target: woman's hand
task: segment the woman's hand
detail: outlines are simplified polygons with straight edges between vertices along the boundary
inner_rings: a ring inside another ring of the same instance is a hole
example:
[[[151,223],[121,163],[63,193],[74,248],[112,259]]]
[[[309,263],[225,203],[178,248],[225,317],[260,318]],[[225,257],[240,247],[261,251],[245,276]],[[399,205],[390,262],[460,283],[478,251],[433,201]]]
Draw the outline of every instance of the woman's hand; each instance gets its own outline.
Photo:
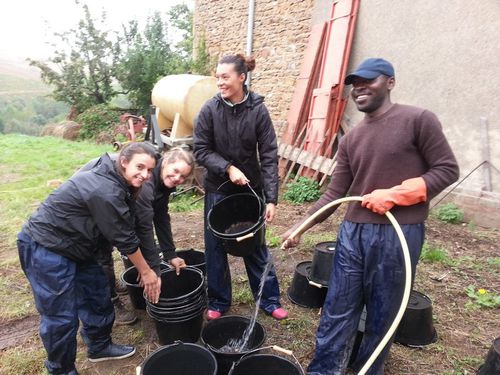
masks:
[[[274,203],[268,203],[266,206],[266,221],[267,223],[271,223],[273,220],[275,215],[276,207]]]
[[[161,290],[161,278],[157,276],[155,272],[150,268],[142,273],[138,275],[138,281],[140,286],[144,287],[144,291],[147,299],[153,303],[158,303]]]
[[[236,167],[231,165],[228,169],[227,172],[231,181],[235,184],[238,185],[244,185],[248,183],[249,181],[248,179],[242,171]]]
[[[186,267],[187,266],[183,258],[177,257],[176,257],[169,260],[170,264],[174,267],[176,271],[176,275],[179,275],[181,269]]]

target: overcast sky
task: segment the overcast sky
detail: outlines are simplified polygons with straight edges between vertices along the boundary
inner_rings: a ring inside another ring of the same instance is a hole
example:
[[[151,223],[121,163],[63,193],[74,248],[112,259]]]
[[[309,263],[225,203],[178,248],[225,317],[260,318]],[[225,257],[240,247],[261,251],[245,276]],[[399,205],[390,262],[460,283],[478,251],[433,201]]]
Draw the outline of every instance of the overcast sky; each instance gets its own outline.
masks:
[[[23,60],[28,57],[38,59],[46,59],[52,55],[53,48],[47,46],[46,42],[54,40],[53,36],[55,32],[64,32],[77,25],[79,20],[84,16],[80,5],[76,5],[74,0],[0,0],[0,14],[2,18],[0,22],[0,59],[15,60]],[[133,1],[115,0],[84,0],[93,16],[99,20],[103,9],[107,12],[107,18],[110,29],[119,30],[122,23],[135,18],[140,22],[144,22],[148,16],[159,10],[163,16],[173,5],[184,3],[193,9],[194,0],[137,0]]]

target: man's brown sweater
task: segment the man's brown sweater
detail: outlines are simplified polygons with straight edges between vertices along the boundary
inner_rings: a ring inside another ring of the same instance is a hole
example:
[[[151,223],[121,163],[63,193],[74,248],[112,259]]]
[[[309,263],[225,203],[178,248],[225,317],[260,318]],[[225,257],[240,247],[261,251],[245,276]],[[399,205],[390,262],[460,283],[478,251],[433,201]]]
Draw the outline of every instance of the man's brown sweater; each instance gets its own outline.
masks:
[[[406,105],[394,104],[386,113],[374,118],[365,118],[341,139],[337,156],[337,165],[327,190],[308,212],[312,214],[329,202],[347,196],[360,196],[370,193],[376,189],[390,188],[409,178],[421,177],[426,181],[428,201],[410,206],[396,206],[390,211],[400,224],[422,223],[426,218],[429,210],[429,201],[447,187],[458,179],[459,169],[454,155],[442,131],[441,124],[435,115],[428,110]],[[384,215],[379,215],[361,206],[360,201],[349,204],[345,219],[357,223],[390,223]],[[337,207],[321,215],[316,222],[326,219]]]

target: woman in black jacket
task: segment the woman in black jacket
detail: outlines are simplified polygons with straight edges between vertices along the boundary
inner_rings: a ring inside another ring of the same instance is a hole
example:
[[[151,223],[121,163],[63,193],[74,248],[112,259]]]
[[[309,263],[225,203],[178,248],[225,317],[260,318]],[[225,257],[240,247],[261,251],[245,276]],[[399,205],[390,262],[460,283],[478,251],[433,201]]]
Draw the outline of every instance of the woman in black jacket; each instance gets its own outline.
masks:
[[[253,189],[263,193],[266,205],[266,221],[271,222],[274,216],[278,193],[277,142],[273,126],[267,109],[263,102],[263,97],[247,90],[245,83],[248,72],[255,68],[255,59],[241,55],[229,55],[220,59],[216,72],[217,84],[220,92],[204,104],[197,118],[194,134],[194,154],[198,163],[208,169],[205,181],[205,248],[209,305],[207,316],[209,320],[218,318],[231,306],[231,281],[227,256],[219,240],[207,228],[207,214],[214,204],[230,194],[249,191],[245,185],[250,184]],[[284,319],[289,314],[281,307],[279,286],[274,267],[272,267],[265,281],[260,308],[277,319]],[[260,280],[270,256],[265,243],[250,255],[243,258],[254,297],[257,295]],[[229,180],[233,183],[224,183]]]
[[[160,259],[154,237],[155,232],[159,243],[159,248],[163,255],[163,259],[175,267],[177,272],[186,265],[183,259],[176,256],[168,208],[170,194],[175,192],[177,186],[184,183],[194,170],[194,159],[191,153],[179,147],[175,147],[164,154],[153,171],[151,179],[145,183],[138,196],[136,204],[136,230],[141,243],[141,248],[149,265],[159,273]]]
[[[140,242],[140,247],[142,254],[150,267],[160,276],[161,252],[163,260],[168,262],[175,268],[177,273],[186,266],[184,259],[176,256],[168,207],[170,194],[176,191],[177,186],[184,183],[194,170],[194,159],[192,153],[180,147],[174,147],[166,152],[158,161],[151,174],[151,178],[143,184],[137,195],[135,206],[135,230]],[[115,325],[132,324],[137,320],[135,314],[124,306],[119,299],[116,288],[116,279],[111,244],[103,239],[99,246],[98,262],[102,267],[109,281],[111,297],[115,311]],[[76,173],[90,170],[96,166],[98,159],[93,159]],[[111,159],[116,160],[118,154],[111,154]],[[159,248],[155,240],[155,233],[159,243]]]
[[[40,334],[48,355],[45,365],[50,374],[77,374],[75,363],[77,342],[76,337],[80,320],[82,324],[81,334],[87,346],[89,360],[94,362],[129,357],[135,353],[135,347],[115,344],[110,340],[114,316],[108,281],[96,259],[98,244],[104,239],[116,247],[131,260],[138,269],[147,297],[154,302],[158,300],[160,292],[160,280],[154,271],[148,266],[139,248],[140,242],[134,231],[133,203],[138,190],[150,177],[156,162],[154,147],[145,143],[131,143],[122,150],[114,163],[106,153],[90,171],[77,173],[52,193],[29,219],[18,236],[18,247],[21,265],[31,285],[37,309],[41,315]]]

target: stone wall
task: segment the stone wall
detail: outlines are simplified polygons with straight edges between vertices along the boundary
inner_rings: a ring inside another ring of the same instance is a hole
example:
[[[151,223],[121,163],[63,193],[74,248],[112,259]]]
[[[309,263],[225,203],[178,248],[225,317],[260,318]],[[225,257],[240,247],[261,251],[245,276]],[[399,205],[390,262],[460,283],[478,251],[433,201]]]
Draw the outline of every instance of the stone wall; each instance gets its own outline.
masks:
[[[485,0],[470,3],[459,0],[440,1],[388,0],[361,1],[351,55],[349,72],[366,57],[385,57],[395,65],[397,84],[391,95],[394,102],[417,105],[431,110],[437,114],[459,162],[462,176],[466,175],[484,160],[488,144],[491,167],[492,193],[500,192],[500,103],[496,98],[496,83],[500,78],[500,70],[496,68],[500,51],[497,34],[500,27],[500,8],[497,0]],[[316,0],[266,1],[256,0],[253,52],[258,61],[251,88],[265,96],[275,125],[279,128],[284,123],[312,25],[326,21],[330,16],[332,0]],[[231,0],[195,0],[195,35],[204,35],[215,66],[217,59],[224,54],[245,51],[248,2]],[[484,174],[480,168],[460,185],[464,189],[486,194]],[[349,100],[344,117],[349,126],[357,125],[362,115]],[[489,125],[489,132],[482,131],[481,121],[484,117]]]
[[[252,74],[251,89],[266,97],[265,101],[277,130],[281,129],[286,117],[305,48],[307,44],[311,28],[311,16],[314,0],[286,0],[266,1],[256,0],[255,4],[253,44],[253,54],[256,59],[256,68]],[[195,40],[204,37],[210,55],[213,60],[214,69],[219,58],[226,54],[239,53],[245,53],[247,36],[247,24],[248,2],[244,1],[224,0],[196,0],[194,18]]]

